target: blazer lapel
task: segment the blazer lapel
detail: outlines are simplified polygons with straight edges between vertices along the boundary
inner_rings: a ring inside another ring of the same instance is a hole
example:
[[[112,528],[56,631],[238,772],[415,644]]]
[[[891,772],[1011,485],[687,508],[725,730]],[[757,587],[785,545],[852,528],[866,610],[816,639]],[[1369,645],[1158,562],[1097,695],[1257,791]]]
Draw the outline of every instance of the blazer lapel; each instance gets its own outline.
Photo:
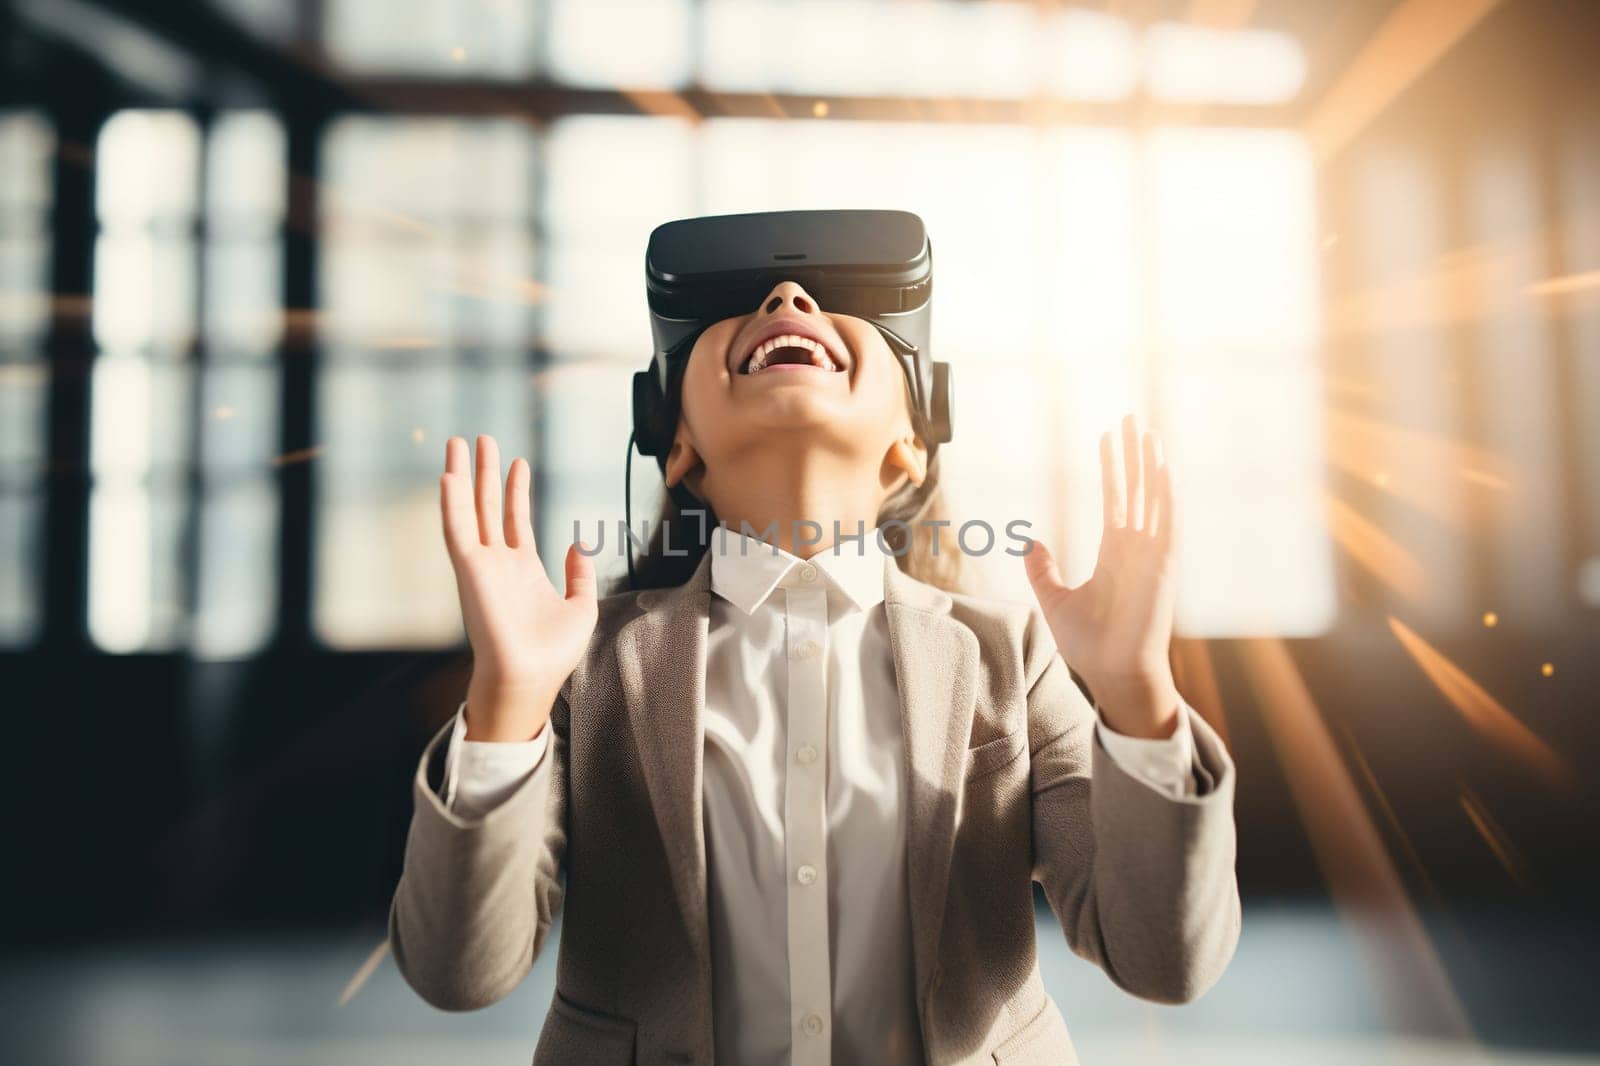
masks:
[[[623,626],[617,636],[617,657],[624,696],[675,892],[692,946],[709,973],[709,943],[706,856],[702,808],[703,747],[701,733],[709,607],[710,556],[709,552],[688,582],[672,590],[650,590],[639,595],[647,609]]]
[[[976,636],[949,614],[950,596],[909,576],[891,561],[887,562],[885,599],[900,707],[906,772],[907,873],[919,1005],[936,970],[965,761],[975,708],[979,651]]]

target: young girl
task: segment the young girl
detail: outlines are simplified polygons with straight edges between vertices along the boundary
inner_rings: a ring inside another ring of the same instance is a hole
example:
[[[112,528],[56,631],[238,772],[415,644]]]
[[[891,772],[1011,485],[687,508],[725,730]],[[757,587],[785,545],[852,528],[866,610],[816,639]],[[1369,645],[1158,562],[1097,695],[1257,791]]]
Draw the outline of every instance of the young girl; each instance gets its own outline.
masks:
[[[444,530],[475,663],[465,702],[424,753],[414,783],[415,811],[389,925],[399,969],[428,1003],[458,1011],[500,1000],[528,973],[564,905],[555,990],[534,1062],[755,1064],[1074,1063],[1063,1018],[1039,977],[1032,882],[1039,882],[1072,947],[1135,996],[1184,1003],[1212,985],[1232,955],[1241,920],[1234,873],[1233,766],[1219,738],[1177,693],[1167,660],[1173,604],[1173,483],[1157,437],[1125,418],[1120,453],[1109,433],[1101,439],[1105,531],[1094,577],[1069,589],[1040,542],[1024,558],[1040,609],[969,597],[912,576],[944,578],[927,538],[896,546],[876,531],[913,496],[926,515],[936,472],[910,421],[905,375],[870,322],[824,310],[801,285],[786,280],[749,313],[713,324],[695,342],[681,381],[681,416],[664,472],[718,516],[688,579],[672,587],[598,597],[593,566],[579,544],[566,551],[564,597],[547,582],[531,530],[528,462],[513,460],[502,499],[496,442],[479,436],[473,474],[465,440],[449,440],[440,485]]]

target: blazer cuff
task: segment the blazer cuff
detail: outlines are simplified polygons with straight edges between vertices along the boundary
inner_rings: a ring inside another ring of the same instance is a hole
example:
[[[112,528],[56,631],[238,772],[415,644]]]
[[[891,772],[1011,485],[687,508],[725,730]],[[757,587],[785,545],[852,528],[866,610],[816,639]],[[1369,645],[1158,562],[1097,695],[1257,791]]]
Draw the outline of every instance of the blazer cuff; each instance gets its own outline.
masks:
[[[421,831],[427,835],[452,835],[460,831],[493,831],[502,826],[515,825],[520,821],[527,825],[541,824],[553,773],[554,757],[546,753],[530,773],[517,782],[490,808],[479,811],[459,810],[444,801],[446,760],[457,722],[454,718],[439,729],[420,756],[413,779],[414,831]]]
[[[1180,699],[1177,727],[1171,737],[1155,739],[1134,737],[1116,732],[1101,717],[1096,726],[1097,738],[1109,757],[1122,769],[1160,793],[1177,799],[1196,795],[1199,786],[1194,771],[1194,745],[1189,720],[1190,707]]]
[[[467,740],[463,699],[454,717],[444,761],[441,797],[449,809],[468,816],[482,816],[509,798],[524,781],[542,765],[548,748],[550,724],[547,720],[533,740],[521,742],[488,742]]]
[[[1149,782],[1112,754],[1104,742],[1105,738],[1098,727],[1092,755],[1095,807],[1105,804],[1143,806],[1152,803],[1176,803],[1204,807],[1210,805],[1231,805],[1235,771],[1232,759],[1218,734],[1193,707],[1184,702],[1181,711],[1189,736],[1192,753],[1189,769],[1193,779],[1193,789],[1180,796],[1174,796],[1169,791],[1152,788]]]

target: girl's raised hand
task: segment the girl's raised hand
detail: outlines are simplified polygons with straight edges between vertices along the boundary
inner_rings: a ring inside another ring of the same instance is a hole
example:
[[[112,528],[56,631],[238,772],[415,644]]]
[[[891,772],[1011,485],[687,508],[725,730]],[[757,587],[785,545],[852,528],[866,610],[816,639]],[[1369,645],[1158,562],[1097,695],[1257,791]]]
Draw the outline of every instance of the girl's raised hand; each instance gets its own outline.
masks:
[[[1173,485],[1170,469],[1164,460],[1160,439],[1152,430],[1141,433],[1131,412],[1122,421],[1122,463],[1118,459],[1110,431],[1100,437],[1104,530],[1095,570],[1089,579],[1077,587],[1067,587],[1046,545],[1035,540],[1024,558],[1030,582],[1061,653],[1086,682],[1112,730],[1139,737],[1168,737],[1176,726],[1180,700],[1168,661],[1175,598]]]
[[[520,456],[511,464],[502,508],[499,452],[492,436],[477,437],[476,477],[468,470],[468,442],[454,435],[446,443],[445,469],[439,481],[444,538],[456,578],[461,608],[474,659],[466,709],[467,737],[472,740],[525,741],[534,737],[546,722],[557,695],[589,643],[597,618],[596,581],[593,563],[572,544],[565,557],[565,596],[551,585],[537,551],[530,516],[530,467]]]

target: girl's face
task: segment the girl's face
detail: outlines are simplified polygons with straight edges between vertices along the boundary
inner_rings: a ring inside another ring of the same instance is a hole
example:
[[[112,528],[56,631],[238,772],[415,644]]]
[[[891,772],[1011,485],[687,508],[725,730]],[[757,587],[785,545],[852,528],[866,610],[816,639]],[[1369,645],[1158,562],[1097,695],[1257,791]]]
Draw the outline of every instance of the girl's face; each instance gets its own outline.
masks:
[[[789,454],[800,448],[821,448],[838,458],[856,460],[878,472],[888,491],[904,474],[920,484],[927,454],[912,432],[904,372],[875,326],[855,316],[826,313],[798,282],[779,282],[752,313],[716,322],[699,336],[684,372],[680,422],[667,469],[669,484],[686,477],[688,486],[714,502],[718,469],[729,469],[728,458],[762,448]]]

